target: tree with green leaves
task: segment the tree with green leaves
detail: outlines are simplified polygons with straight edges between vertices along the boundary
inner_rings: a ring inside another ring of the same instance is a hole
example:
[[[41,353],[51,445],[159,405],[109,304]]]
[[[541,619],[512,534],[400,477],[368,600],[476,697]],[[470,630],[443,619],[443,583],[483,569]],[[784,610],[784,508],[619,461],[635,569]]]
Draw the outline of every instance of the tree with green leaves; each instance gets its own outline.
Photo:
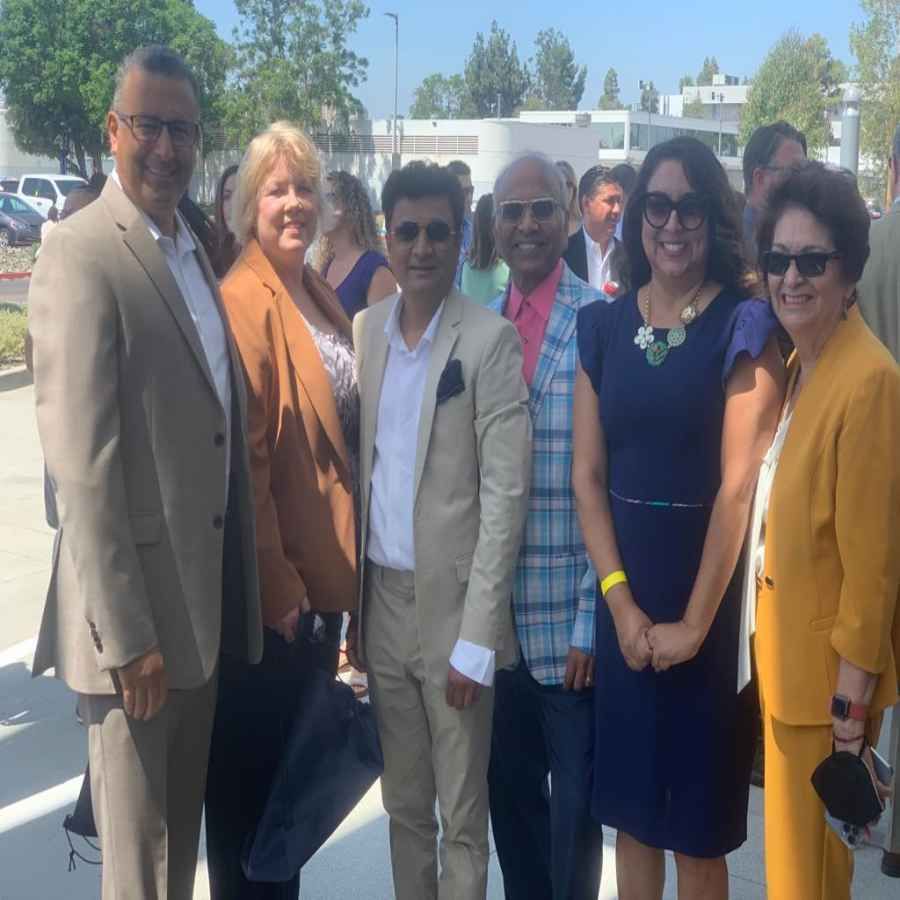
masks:
[[[683,105],[682,111],[682,115],[688,117],[705,118],[705,106],[698,95]]]
[[[683,91],[684,87],[694,86],[695,84],[694,78],[688,74],[684,74],[679,80],[678,89],[680,94]]]
[[[116,70],[126,55],[138,47],[153,44],[165,44],[180,52],[194,69],[201,87],[201,122],[206,130],[214,129],[221,116],[229,54],[228,46],[217,36],[213,23],[199,14],[189,0],[0,0],[0,87],[7,101],[7,117],[17,145],[23,152],[72,160],[83,175],[87,173],[86,159],[91,158],[95,169],[99,169],[105,146],[105,118],[111,104]]]
[[[466,61],[464,79],[473,114],[478,117],[489,117],[493,115],[510,116],[521,108],[530,86],[530,77],[527,66],[520,62],[515,42],[511,40],[509,34],[493,20],[488,38],[480,32],[476,34],[472,49]],[[496,108],[499,97],[500,109]]]
[[[569,39],[556,29],[550,28],[539,32],[535,41],[537,52],[532,64],[532,88],[527,105],[534,109],[554,109],[573,110],[577,108],[584,92],[587,70],[587,66],[578,66]]]
[[[244,145],[257,133],[277,119],[289,119],[311,130],[326,124],[341,127],[362,110],[361,104],[351,91],[365,79],[368,61],[347,48],[360,20],[368,16],[369,10],[361,0],[234,0],[240,23],[234,31],[236,78],[228,97],[226,121],[228,136],[237,145]]]
[[[415,91],[412,105],[409,111],[409,117],[415,119],[446,118],[450,119],[467,117],[470,106],[467,95],[465,81],[462,75],[457,74],[446,77],[438,72],[427,76]]]
[[[659,113],[659,92],[651,80],[650,82],[642,82],[640,102],[640,109],[647,112],[655,113]]]
[[[715,56],[704,58],[703,65],[697,77],[696,82],[697,86],[710,86],[713,82],[713,76],[720,73],[719,65]]]
[[[600,98],[598,104],[598,108],[602,110],[616,110],[624,108],[620,98],[620,91],[617,71],[613,68],[609,68],[604,79],[604,87],[603,94]]]
[[[817,34],[805,39],[797,30],[790,30],[776,42],[764,60],[752,81],[741,122],[740,143],[745,144],[755,129],[778,120],[786,120],[805,134],[810,154],[822,152],[829,146],[831,135],[828,112],[837,97],[839,82],[846,78],[846,67],[832,57],[825,38]]]
[[[900,120],[900,0],[859,0],[865,17],[864,21],[851,27],[850,38],[851,48],[857,59],[858,82],[862,95],[860,118],[862,152],[875,163],[878,182],[884,187],[893,131]]]

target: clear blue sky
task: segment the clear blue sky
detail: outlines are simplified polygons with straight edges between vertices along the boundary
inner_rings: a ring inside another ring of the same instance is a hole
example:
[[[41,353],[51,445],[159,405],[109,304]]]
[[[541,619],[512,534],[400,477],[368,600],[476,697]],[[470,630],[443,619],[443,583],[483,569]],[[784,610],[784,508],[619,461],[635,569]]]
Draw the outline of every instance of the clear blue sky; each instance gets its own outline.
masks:
[[[587,84],[581,107],[594,107],[601,93],[604,76],[610,65],[617,70],[623,101],[637,101],[639,79],[653,80],[661,93],[675,93],[681,74],[697,75],[705,55],[716,55],[723,72],[751,77],[776,39],[791,27],[806,35],[819,31],[827,40],[834,56],[853,66],[848,38],[850,25],[863,19],[857,0],[645,0],[598,0],[588,3],[468,0],[369,0],[370,16],[361,23],[350,48],[369,60],[368,79],[356,92],[374,119],[389,116],[393,109],[394,65],[394,22],[383,15],[387,10],[400,15],[400,114],[404,114],[420,81],[431,72],[461,73],[477,31],[488,32],[494,17],[516,42],[520,58],[531,59],[535,35],[544,27],[555,27],[568,36],[579,63],[588,65]],[[199,11],[214,21],[221,35],[229,40],[238,17],[232,0],[194,0]]]

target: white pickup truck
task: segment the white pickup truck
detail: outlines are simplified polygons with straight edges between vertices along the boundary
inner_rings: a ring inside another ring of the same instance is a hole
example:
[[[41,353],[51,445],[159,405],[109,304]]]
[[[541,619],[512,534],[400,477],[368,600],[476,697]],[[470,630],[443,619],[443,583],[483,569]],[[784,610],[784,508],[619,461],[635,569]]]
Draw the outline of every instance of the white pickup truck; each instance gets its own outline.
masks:
[[[79,176],[51,174],[26,174],[19,179],[18,188],[15,193],[31,205],[46,218],[50,208],[55,205],[58,212],[62,212],[67,194],[76,187],[85,186],[88,182]]]

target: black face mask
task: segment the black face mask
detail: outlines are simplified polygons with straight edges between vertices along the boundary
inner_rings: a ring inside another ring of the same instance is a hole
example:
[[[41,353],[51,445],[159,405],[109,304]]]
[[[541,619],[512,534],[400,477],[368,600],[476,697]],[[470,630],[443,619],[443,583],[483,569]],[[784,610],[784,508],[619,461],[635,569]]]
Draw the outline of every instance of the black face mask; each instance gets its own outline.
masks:
[[[831,817],[862,828],[877,820],[884,810],[871,774],[860,756],[867,745],[865,741],[859,755],[850,752],[834,750],[816,769],[811,778],[813,786]]]

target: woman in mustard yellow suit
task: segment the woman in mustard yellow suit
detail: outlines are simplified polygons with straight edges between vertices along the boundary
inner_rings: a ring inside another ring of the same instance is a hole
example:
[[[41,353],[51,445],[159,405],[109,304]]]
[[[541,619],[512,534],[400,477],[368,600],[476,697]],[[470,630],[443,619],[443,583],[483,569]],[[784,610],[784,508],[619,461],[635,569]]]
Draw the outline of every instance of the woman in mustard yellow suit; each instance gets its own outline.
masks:
[[[856,306],[856,286],[868,255],[869,218],[852,178],[814,162],[792,170],[774,191],[758,233],[760,261],[774,310],[795,345],[782,421],[766,465],[776,467],[763,523],[764,553],[757,556],[756,650],[765,729],[765,849],[769,900],[843,900],[850,897],[852,854],[826,824],[824,808],[810,782],[811,773],[833,748],[857,752],[877,736],[883,711],[897,701],[900,619],[897,602],[900,573],[900,369],[867,327]],[[756,506],[766,504],[764,466]]]

